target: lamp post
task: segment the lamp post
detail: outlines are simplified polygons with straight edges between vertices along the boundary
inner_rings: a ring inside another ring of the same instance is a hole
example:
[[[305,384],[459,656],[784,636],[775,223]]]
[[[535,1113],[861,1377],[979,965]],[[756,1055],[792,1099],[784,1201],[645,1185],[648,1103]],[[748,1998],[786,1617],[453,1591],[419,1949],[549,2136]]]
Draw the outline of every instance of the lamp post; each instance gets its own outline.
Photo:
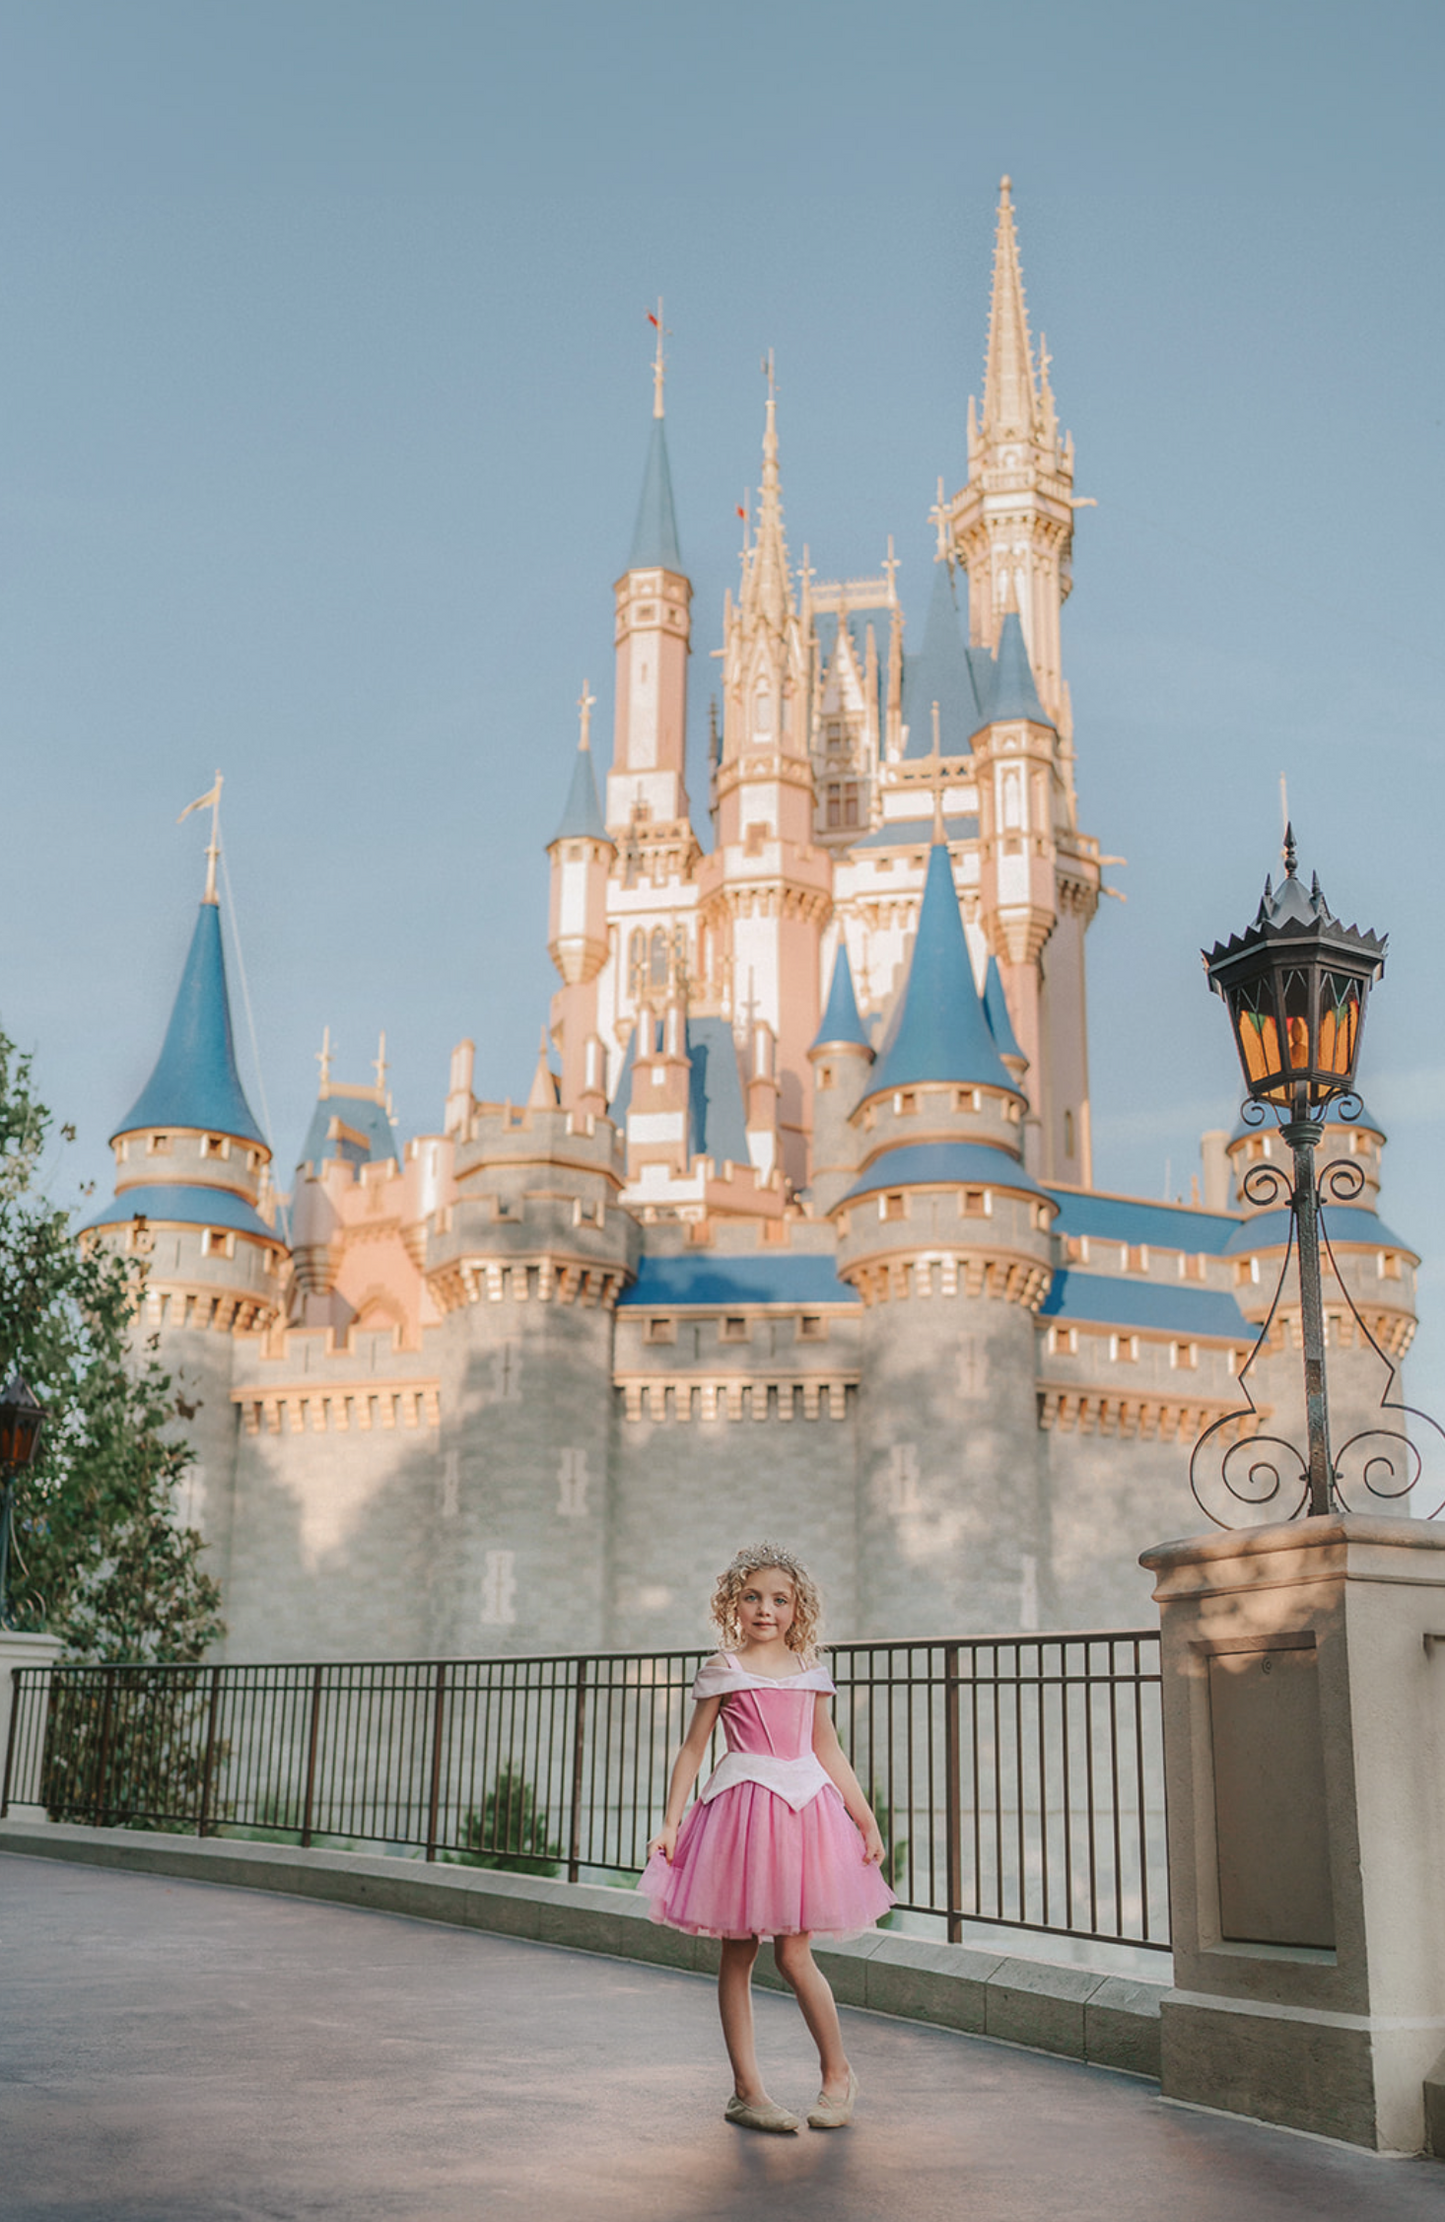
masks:
[[[20,1474],[34,1464],[45,1414],[21,1375],[14,1372],[0,1397],[0,1472],[3,1476],[3,1487],[0,1491],[0,1630],[15,1628],[9,1592],[8,1575],[15,1487]]]
[[[1258,913],[1247,931],[1203,954],[1207,978],[1229,1011],[1248,1095],[1262,1120],[1271,1109],[1293,1154],[1294,1186],[1289,1199],[1297,1230],[1308,1445],[1309,1515],[1330,1514],[1334,1478],[1329,1439],[1319,1250],[1318,1195],[1314,1157],[1330,1106],[1352,1095],[1368,992],[1383,969],[1387,938],[1341,924],[1329,911],[1315,875],[1308,892],[1296,875],[1296,848],[1291,826],[1285,833],[1285,879],[1276,893],[1267,880]]]

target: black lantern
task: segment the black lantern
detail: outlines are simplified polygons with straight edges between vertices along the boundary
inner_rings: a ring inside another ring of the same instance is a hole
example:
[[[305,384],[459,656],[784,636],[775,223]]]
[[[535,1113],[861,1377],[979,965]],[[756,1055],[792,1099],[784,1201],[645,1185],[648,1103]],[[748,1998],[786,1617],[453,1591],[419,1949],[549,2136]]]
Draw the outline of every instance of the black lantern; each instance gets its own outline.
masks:
[[[14,1373],[0,1395],[0,1629],[14,1626],[9,1597],[8,1570],[13,1514],[13,1497],[17,1475],[31,1466],[36,1456],[45,1413],[19,1372]]]
[[[1330,1101],[1352,1091],[1369,988],[1383,971],[1387,938],[1342,925],[1329,911],[1315,875],[1308,893],[1295,873],[1296,851],[1291,827],[1285,836],[1286,877],[1276,894],[1268,881],[1251,929],[1204,954],[1209,984],[1227,1003],[1249,1096],[1298,1120],[1320,1120]]]
[[[1329,912],[1315,875],[1308,893],[1296,875],[1296,848],[1291,826],[1285,836],[1286,877],[1276,894],[1267,880],[1258,913],[1249,931],[1203,955],[1208,980],[1229,1008],[1245,1083],[1259,1123],[1273,1107],[1293,1156],[1294,1182],[1287,1194],[1297,1240],[1308,1445],[1308,1501],[1310,1516],[1327,1516],[1333,1507],[1335,1475],[1330,1451],[1319,1252],[1319,1200],[1314,1158],[1330,1103],[1352,1093],[1369,987],[1383,970],[1387,939],[1343,925]]]

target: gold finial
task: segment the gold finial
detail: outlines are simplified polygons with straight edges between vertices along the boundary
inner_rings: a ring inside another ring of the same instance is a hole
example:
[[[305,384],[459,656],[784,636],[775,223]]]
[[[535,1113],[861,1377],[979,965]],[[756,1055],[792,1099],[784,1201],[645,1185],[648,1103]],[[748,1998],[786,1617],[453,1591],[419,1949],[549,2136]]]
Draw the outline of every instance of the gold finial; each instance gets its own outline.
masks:
[[[223,776],[218,769],[212,788],[188,805],[180,814],[177,820],[178,825],[195,811],[207,807],[212,809],[211,839],[207,849],[207,873],[203,901],[212,904],[217,903],[216,868],[220,853],[219,834],[219,813]]]
[[[384,1028],[379,1035],[378,1055],[374,1062],[375,1084],[379,1096],[384,1099],[386,1095],[386,1082],[388,1067],[386,1056],[386,1034]]]
[[[940,713],[939,704],[936,699],[931,705],[932,715],[932,732],[933,746],[932,753],[935,759],[941,755],[940,738]]]
[[[1011,191],[1011,177],[1005,173],[1000,179],[1000,192],[1002,200],[1008,201]]]
[[[933,831],[932,838],[935,845],[946,845],[946,831],[943,810],[943,782],[938,748],[937,707],[935,703],[934,708],[935,729],[934,733],[933,792]]]
[[[896,573],[899,563],[894,551],[894,537],[890,534],[887,541],[887,552],[883,567],[888,579],[888,598],[890,605],[896,603]]]
[[[649,324],[653,326],[656,334],[656,341],[653,370],[654,380],[654,395],[653,414],[655,419],[663,419],[665,412],[664,404],[665,358],[664,340],[671,335],[663,322],[663,299],[659,295],[656,314],[647,311]]]
[[[591,711],[597,699],[590,694],[588,681],[584,679],[581,694],[578,699],[580,723],[579,751],[586,752],[590,750],[590,723]]]
[[[320,1070],[319,1095],[324,1098],[329,1094],[332,1057],[333,1056],[329,1024],[324,1027],[322,1048],[316,1055]]]

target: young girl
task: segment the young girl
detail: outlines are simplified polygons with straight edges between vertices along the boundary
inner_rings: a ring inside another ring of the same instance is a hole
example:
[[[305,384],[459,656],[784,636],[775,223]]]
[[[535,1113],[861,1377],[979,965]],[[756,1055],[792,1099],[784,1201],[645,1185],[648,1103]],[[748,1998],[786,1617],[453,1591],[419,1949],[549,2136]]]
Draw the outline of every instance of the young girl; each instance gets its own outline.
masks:
[[[772,2101],[763,2089],[754,2044],[750,1980],[761,1938],[772,1938],[777,1969],[795,1994],[819,2052],[823,2087],[807,2121],[818,2130],[848,2125],[859,2088],[846,2056],[832,1990],[811,1957],[810,1938],[859,1935],[894,1903],[878,1869],[884,1853],[880,1830],[836,1735],[827,1702],[836,1687],[817,1659],[821,1601],[811,1577],[788,1552],[765,1543],[739,1553],[720,1579],[711,1606],[723,1648],[705,1663],[693,1687],[696,1711],[672,1772],[664,1823],[652,1842],[639,1888],[652,1899],[652,1918],[688,1932],[721,1938],[719,2009],[736,2088],[725,2117],[740,2126],[783,2134],[798,2130],[798,2117]],[[721,1708],[728,1749],[694,1805],[683,1814]]]

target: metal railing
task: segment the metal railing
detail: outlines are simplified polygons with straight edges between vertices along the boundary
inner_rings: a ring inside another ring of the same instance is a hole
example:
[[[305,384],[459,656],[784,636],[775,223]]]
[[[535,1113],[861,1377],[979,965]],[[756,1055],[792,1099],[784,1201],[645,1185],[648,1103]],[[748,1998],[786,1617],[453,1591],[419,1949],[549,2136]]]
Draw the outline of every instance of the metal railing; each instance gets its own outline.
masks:
[[[365,1845],[577,1879],[638,1874],[660,1817],[701,1651],[394,1663],[71,1667],[17,1670],[0,1805],[42,1807],[53,1820]],[[1147,1631],[841,1644],[829,1649],[838,1732],[885,1835],[887,1875],[903,1910],[941,1916],[955,1942],[971,1922],[1168,1949],[1158,1633]]]

